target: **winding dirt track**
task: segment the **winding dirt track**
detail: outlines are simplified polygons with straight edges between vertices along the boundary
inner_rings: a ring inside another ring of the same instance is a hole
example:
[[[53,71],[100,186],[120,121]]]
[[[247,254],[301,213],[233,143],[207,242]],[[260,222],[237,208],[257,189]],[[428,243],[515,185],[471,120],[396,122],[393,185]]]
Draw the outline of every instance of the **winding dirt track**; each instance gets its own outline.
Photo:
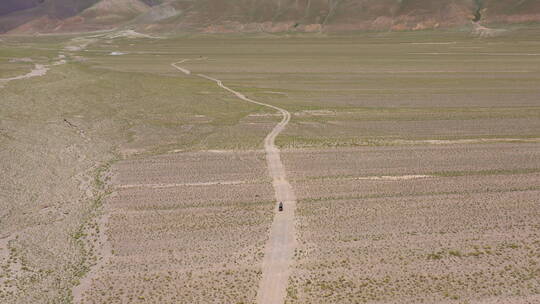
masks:
[[[236,91],[224,85],[222,81],[203,74],[197,74],[197,76],[214,82],[223,89],[233,94],[242,100],[274,109],[280,112],[283,118],[266,137],[264,141],[264,146],[269,174],[273,181],[276,200],[284,203],[284,211],[280,212],[276,211],[265,250],[264,259],[262,265],[262,279],[259,286],[257,298],[257,303],[262,304],[284,304],[293,253],[296,246],[294,215],[296,207],[296,198],[292,187],[289,183],[287,179],[285,170],[280,158],[280,151],[275,144],[276,137],[283,131],[290,120],[291,116],[289,112],[276,106],[255,101]],[[189,59],[185,59],[172,64],[172,66],[187,75],[192,75],[191,71],[177,65],[189,61]]]

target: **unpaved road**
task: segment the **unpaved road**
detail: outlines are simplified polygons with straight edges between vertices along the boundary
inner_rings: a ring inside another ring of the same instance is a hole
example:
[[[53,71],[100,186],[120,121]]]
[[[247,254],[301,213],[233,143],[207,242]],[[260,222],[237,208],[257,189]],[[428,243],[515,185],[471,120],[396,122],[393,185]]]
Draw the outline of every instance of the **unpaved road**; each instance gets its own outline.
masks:
[[[289,112],[285,110],[275,106],[255,101],[232,89],[224,85],[222,81],[203,74],[197,74],[197,76],[214,82],[223,89],[230,92],[242,100],[274,109],[280,112],[283,118],[266,137],[264,141],[264,146],[269,174],[273,181],[276,200],[284,203],[284,211],[280,212],[276,211],[270,232],[269,239],[266,244],[265,253],[262,265],[262,279],[259,286],[257,297],[257,303],[262,304],[284,304],[293,253],[296,246],[296,242],[294,218],[294,214],[296,207],[296,198],[292,187],[287,179],[285,170],[280,158],[280,151],[275,144],[276,137],[283,131],[290,120],[291,116]],[[181,71],[187,75],[192,75],[191,71],[177,65],[188,61],[188,58],[172,64],[173,67]]]

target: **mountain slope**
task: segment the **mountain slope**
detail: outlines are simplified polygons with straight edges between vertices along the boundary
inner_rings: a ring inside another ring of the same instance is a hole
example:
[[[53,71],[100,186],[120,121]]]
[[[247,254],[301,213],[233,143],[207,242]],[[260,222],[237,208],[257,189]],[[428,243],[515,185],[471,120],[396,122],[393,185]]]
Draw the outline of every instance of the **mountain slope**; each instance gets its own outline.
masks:
[[[97,30],[113,28],[134,19],[148,10],[149,6],[143,2],[138,0],[101,0],[96,2],[95,0],[84,0],[87,2],[77,1],[72,1],[70,5],[65,5],[66,2],[57,1],[49,3],[40,10],[41,14],[37,14],[36,17],[27,22],[22,25],[18,25],[9,32],[14,33],[57,32],[84,31]],[[26,13],[41,9],[39,7],[24,11]],[[72,4],[79,2],[78,7]],[[86,6],[81,4],[86,2]]]
[[[336,0],[144,0],[22,0],[18,2],[14,0],[5,0],[0,9],[0,31],[11,31],[17,33],[106,29],[128,24],[141,30],[156,31],[176,31],[237,32],[266,31],[272,32],[285,31],[321,31],[370,30],[409,30],[444,27],[467,24],[472,20],[480,20],[485,23],[496,22],[519,22],[540,21],[540,1],[536,0]]]
[[[37,24],[42,23],[45,25],[74,16],[78,14],[85,9],[101,0],[1,0],[0,5],[0,33],[9,31],[22,25],[23,26],[29,22]],[[39,28],[35,31],[48,31],[49,25],[44,28]]]
[[[34,7],[38,4],[38,0],[4,0],[0,2],[0,16],[9,14],[10,13],[27,9]]]

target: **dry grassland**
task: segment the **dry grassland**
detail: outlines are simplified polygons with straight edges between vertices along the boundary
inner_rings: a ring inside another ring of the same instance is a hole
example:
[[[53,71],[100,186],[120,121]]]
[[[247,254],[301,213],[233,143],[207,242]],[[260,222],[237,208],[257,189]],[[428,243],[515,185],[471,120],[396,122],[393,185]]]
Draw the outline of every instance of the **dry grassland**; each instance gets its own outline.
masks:
[[[71,289],[88,269],[91,249],[83,242],[81,232],[99,211],[103,190],[99,183],[99,173],[114,156],[109,144],[104,139],[101,127],[115,127],[105,119],[85,120],[77,108],[81,106],[81,101],[61,93],[75,83],[61,80],[69,71],[62,72],[10,83],[0,90],[2,109],[0,113],[0,210],[0,303],[65,303],[71,300]],[[35,50],[34,54],[39,62],[42,55],[47,59],[48,53]],[[83,114],[91,115],[91,109]]]
[[[237,122],[259,108],[241,103],[233,103],[212,86],[188,79],[180,81],[167,64],[158,72],[125,73],[120,69],[100,69],[96,64],[104,55],[88,53],[83,50],[76,52],[65,51],[65,46],[70,44],[70,37],[8,37],[0,48],[0,65],[10,67],[9,78],[18,70],[25,75],[30,67],[25,61],[9,61],[15,58],[31,58],[32,62],[49,65],[57,60],[59,53],[65,53],[67,64],[52,67],[45,76],[10,82],[0,90],[0,177],[0,299],[1,303],[68,303],[73,301],[73,290],[103,258],[100,251],[101,237],[107,228],[102,223],[106,216],[102,201],[113,189],[108,186],[107,173],[110,164],[120,158],[135,155],[150,155],[176,150],[256,148],[265,133],[265,126],[251,125],[249,129]],[[265,200],[261,199],[237,201],[235,206],[254,201],[257,207]],[[251,179],[245,190],[256,192],[255,179]],[[222,186],[233,197],[237,194]],[[192,191],[193,197],[205,197]]]
[[[180,74],[169,65],[183,58],[210,58],[185,64],[189,69],[216,77],[248,97],[286,109],[294,116],[277,144],[289,150],[283,160],[299,199],[298,224],[300,241],[287,301],[294,303],[504,303],[537,302],[539,291],[538,195],[540,119],[540,66],[538,26],[512,28],[506,36],[477,40],[461,29],[446,32],[360,33],[350,35],[181,36],[162,39],[87,38],[74,40],[72,36],[28,37],[3,37],[0,49],[0,79],[27,73],[35,63],[51,65],[63,52],[68,64],[52,67],[45,76],[10,82],[0,92],[0,303],[73,303],[73,291],[83,290],[84,303],[150,302],[155,303],[253,303],[260,274],[261,254],[272,216],[273,194],[261,149],[263,139],[280,118],[261,106],[244,103],[205,80]],[[31,58],[33,63],[12,59]]]
[[[112,249],[111,257],[93,277],[90,287],[85,293],[83,303],[253,303],[261,273],[260,268],[264,247],[272,217],[273,203],[273,190],[267,177],[263,152],[196,152],[175,154],[120,162],[113,167],[112,186],[118,189],[107,201],[105,209],[109,217],[107,233]]]
[[[540,146],[536,144],[479,144],[475,145],[460,145],[388,147],[323,150],[290,150],[284,157],[299,198],[298,215],[301,244],[297,251],[295,268],[288,292],[288,303],[481,303],[486,299],[490,303],[532,303],[539,299],[540,289],[540,234],[538,197],[540,193]]]

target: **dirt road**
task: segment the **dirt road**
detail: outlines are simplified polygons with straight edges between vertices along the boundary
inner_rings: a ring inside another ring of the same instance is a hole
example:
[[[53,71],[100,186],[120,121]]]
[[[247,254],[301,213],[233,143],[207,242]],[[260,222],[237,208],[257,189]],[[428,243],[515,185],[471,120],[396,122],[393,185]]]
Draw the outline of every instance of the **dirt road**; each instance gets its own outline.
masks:
[[[293,189],[287,179],[285,169],[280,158],[280,151],[275,144],[276,137],[283,131],[290,120],[291,116],[289,112],[285,110],[275,106],[255,101],[236,91],[224,85],[222,81],[203,74],[196,74],[200,77],[214,82],[223,89],[233,94],[242,100],[274,109],[280,112],[283,118],[266,137],[264,141],[264,146],[269,174],[273,181],[273,185],[275,192],[276,201],[284,203],[284,211],[280,212],[276,211],[270,232],[269,239],[266,244],[265,253],[262,265],[262,279],[260,283],[257,298],[257,303],[262,304],[279,304],[284,303],[290,270],[290,266],[296,242],[294,218],[294,214],[296,207],[296,198]],[[171,65],[187,75],[192,75],[191,71],[177,65],[189,61],[185,59]]]

